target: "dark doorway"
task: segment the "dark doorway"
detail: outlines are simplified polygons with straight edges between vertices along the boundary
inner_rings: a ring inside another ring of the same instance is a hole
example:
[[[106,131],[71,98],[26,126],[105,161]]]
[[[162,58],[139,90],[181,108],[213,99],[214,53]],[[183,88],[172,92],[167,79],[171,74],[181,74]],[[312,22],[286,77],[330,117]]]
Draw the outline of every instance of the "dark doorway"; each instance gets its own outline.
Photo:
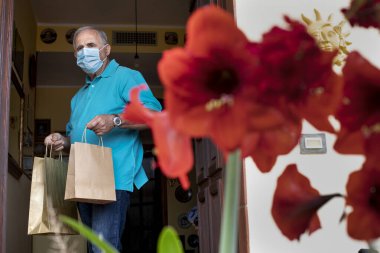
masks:
[[[151,165],[154,160],[154,158],[151,152],[145,152],[144,157],[143,164],[149,180],[140,190],[135,190],[131,195],[131,203],[128,211],[126,223],[126,228],[122,239],[123,249],[122,253],[156,253],[157,243],[159,234],[166,222],[167,207],[165,194],[166,192],[166,179],[162,175],[159,169],[153,169]]]

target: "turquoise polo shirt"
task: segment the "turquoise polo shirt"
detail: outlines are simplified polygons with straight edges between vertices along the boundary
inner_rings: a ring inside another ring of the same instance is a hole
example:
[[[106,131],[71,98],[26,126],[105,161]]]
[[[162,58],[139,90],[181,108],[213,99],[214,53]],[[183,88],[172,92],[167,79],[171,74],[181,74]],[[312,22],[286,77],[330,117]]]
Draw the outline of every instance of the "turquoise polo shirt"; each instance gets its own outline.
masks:
[[[130,100],[130,91],[133,87],[146,83],[140,72],[121,66],[113,59],[108,65],[101,75],[92,80],[87,75],[86,83],[75,95],[71,101],[71,114],[70,119],[66,127],[67,135],[70,137],[71,143],[82,142],[82,135],[86,125],[90,121],[97,115],[106,114],[118,114],[122,112],[125,106]],[[143,149],[138,130],[125,129],[121,128],[114,128],[108,133],[102,136],[103,140],[104,146],[112,148],[115,182],[115,188],[118,190],[124,190],[133,191],[134,184],[139,190],[148,180],[142,165],[143,153]],[[162,108],[157,99],[153,95],[149,89],[140,92],[140,99],[145,107],[159,112]],[[87,143],[96,144],[100,143],[98,137],[92,130],[86,130]]]

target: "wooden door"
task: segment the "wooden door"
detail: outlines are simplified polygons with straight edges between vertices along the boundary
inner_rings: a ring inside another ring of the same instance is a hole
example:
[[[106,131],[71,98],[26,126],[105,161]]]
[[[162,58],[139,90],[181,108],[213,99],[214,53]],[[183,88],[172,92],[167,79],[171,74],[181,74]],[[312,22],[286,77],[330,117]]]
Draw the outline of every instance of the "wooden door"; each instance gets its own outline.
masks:
[[[8,140],[9,118],[9,107],[10,85],[11,63],[12,36],[13,28],[13,0],[0,0],[0,253],[5,253],[6,245],[6,218],[7,202],[6,198],[7,194],[8,160]]]
[[[199,218],[199,226],[198,230],[200,242],[200,253],[218,253],[223,203],[223,192],[225,163],[222,154],[209,139],[196,139],[194,147],[195,151],[195,166],[197,178],[198,192],[197,198]],[[249,243],[248,238],[249,236],[247,212],[247,205],[244,168],[242,175],[241,196],[239,210],[239,224],[238,253],[249,253]]]
[[[221,154],[209,139],[197,139],[195,142],[195,150],[196,170],[198,190],[199,229],[200,247],[200,252],[202,253],[211,252],[209,253],[218,252],[218,248],[220,233],[221,218],[223,201],[223,179],[224,163]]]

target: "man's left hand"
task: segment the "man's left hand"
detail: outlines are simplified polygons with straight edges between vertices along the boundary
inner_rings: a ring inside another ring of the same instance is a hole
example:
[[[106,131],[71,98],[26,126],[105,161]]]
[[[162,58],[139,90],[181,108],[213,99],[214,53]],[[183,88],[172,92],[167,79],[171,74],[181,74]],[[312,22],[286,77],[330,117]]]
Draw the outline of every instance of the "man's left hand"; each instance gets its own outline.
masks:
[[[109,132],[114,126],[113,120],[114,116],[115,115],[109,114],[102,114],[104,115],[99,115],[94,118],[89,122],[87,124],[87,128],[94,131],[97,135],[103,135]]]

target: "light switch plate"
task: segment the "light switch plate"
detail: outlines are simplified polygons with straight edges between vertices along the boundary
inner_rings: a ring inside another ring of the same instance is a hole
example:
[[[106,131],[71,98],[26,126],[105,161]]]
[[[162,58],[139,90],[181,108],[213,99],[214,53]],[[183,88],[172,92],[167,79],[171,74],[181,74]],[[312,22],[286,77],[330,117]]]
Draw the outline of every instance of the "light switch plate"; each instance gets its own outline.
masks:
[[[326,138],[324,133],[320,133],[318,134],[303,134],[301,135],[300,144],[300,153],[303,154],[324,154],[327,152],[326,143]]]
[[[323,148],[322,138],[318,136],[319,137],[305,137],[305,148],[310,149],[319,149]]]

